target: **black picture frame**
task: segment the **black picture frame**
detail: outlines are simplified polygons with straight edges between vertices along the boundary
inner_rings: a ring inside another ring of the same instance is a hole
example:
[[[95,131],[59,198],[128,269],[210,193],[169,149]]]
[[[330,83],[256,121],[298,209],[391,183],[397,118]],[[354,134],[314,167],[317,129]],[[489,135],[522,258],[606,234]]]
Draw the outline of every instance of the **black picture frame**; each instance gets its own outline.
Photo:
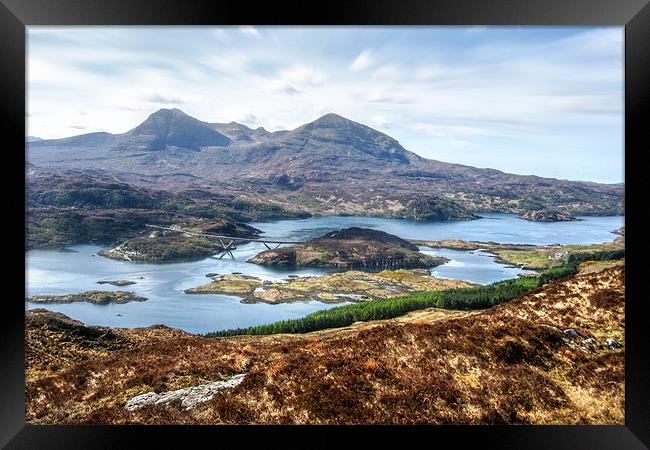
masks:
[[[420,0],[331,0],[327,2],[248,2],[232,0],[130,0],[0,0],[0,53],[2,57],[0,114],[7,130],[2,151],[8,165],[3,169],[4,202],[13,208],[3,219],[11,237],[25,232],[25,203],[17,191],[24,187],[24,156],[19,151],[25,140],[25,27],[31,25],[341,25],[617,25],[625,27],[625,193],[626,259],[626,290],[625,425],[617,426],[463,426],[355,427],[354,431],[383,440],[405,430],[413,439],[422,438],[431,444],[447,441],[461,447],[471,444],[489,448],[541,448],[570,449],[649,448],[650,440],[649,354],[645,345],[649,340],[640,287],[642,278],[639,246],[642,211],[633,192],[642,192],[644,166],[638,162],[647,149],[642,117],[648,117],[650,84],[650,7],[647,0],[446,0],[442,1]],[[144,436],[149,447],[200,438],[222,446],[232,434],[252,433],[272,444],[276,432],[307,433],[299,442],[309,445],[321,433],[324,442],[336,445],[349,437],[350,427],[273,427],[115,426],[38,426],[25,424],[24,380],[24,307],[19,297],[26,273],[15,262],[24,252],[23,241],[9,237],[3,246],[11,251],[5,274],[8,283],[14,286],[17,295],[6,295],[3,304],[0,359],[2,366],[0,388],[0,444],[9,448],[120,448]]]

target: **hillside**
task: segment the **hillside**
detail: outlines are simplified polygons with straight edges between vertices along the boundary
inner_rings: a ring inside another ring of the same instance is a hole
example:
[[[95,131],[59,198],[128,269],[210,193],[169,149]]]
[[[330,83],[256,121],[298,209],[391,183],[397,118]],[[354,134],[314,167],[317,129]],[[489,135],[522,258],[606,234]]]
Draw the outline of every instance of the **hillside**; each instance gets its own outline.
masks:
[[[117,241],[133,238],[147,232],[145,224],[167,225],[176,224],[211,232],[235,233],[246,226],[238,222],[274,218],[293,218],[310,216],[305,210],[282,205],[269,199],[245,192],[234,193],[207,191],[197,189],[179,192],[172,192],[151,186],[134,185],[103,174],[99,176],[76,171],[44,170],[31,167],[28,174],[26,194],[27,214],[26,224],[28,229],[26,247],[61,246],[82,243],[113,244]]]
[[[416,311],[395,319],[363,323],[301,335],[278,335],[207,339],[161,326],[139,329],[111,329],[85,326],[60,314],[37,310],[26,312],[27,423],[246,423],[445,424],[449,423],[624,424],[624,267],[618,262],[590,264],[580,274],[550,284],[520,298],[486,310],[473,313],[432,309]]]
[[[28,142],[27,160],[38,168],[55,169],[98,170],[140,183],[156,183],[170,190],[202,184],[218,185],[229,192],[248,191],[264,196],[277,197],[286,204],[305,207],[315,214],[348,214],[414,218],[425,220],[445,220],[463,218],[476,211],[500,211],[518,213],[548,209],[567,214],[623,214],[623,184],[611,185],[508,174],[494,169],[481,169],[422,158],[404,148],[393,138],[369,127],[332,113],[290,131],[268,132],[262,128],[252,129],[234,122],[226,124],[202,122],[176,109],[163,109],[154,113],[139,126],[123,134],[94,133],[63,139]]]

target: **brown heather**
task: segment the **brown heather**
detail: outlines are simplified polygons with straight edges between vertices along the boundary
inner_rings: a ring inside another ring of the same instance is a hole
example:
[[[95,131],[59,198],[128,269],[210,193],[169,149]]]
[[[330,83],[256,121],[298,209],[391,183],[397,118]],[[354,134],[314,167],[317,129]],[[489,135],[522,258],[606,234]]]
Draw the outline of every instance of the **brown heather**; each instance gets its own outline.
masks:
[[[624,266],[578,275],[548,285],[528,295],[490,309],[474,313],[432,314],[432,310],[416,311],[400,318],[301,335],[252,336],[208,339],[159,326],[142,329],[106,329],[87,327],[56,314],[36,311],[27,313],[27,421],[31,423],[191,424],[226,423],[294,424],[299,423],[347,424],[486,424],[509,423],[558,424],[570,423],[617,424],[624,423],[624,349],[609,349],[603,342],[610,337],[624,344]],[[218,392],[212,399],[187,412],[178,405],[149,406],[130,413],[123,407],[128,399],[148,391],[161,392],[221,380],[246,371],[244,381],[235,388]],[[582,337],[567,341],[566,328],[574,328]],[[596,345],[582,346],[582,339],[595,337]]]

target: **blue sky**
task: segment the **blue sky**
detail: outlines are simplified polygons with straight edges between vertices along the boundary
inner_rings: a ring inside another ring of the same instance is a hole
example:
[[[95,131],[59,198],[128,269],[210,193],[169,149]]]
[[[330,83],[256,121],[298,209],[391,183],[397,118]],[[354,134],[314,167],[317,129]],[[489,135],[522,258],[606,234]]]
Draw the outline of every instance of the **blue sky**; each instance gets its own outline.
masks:
[[[136,126],[156,109],[176,107],[201,120],[212,122],[240,122],[252,127],[264,126],[268,130],[291,129],[331,112],[368,125],[396,138],[405,148],[429,158],[516,173],[604,182],[623,182],[623,27],[239,27],[29,27],[28,32],[28,134],[44,138],[57,138],[96,131],[122,133]]]

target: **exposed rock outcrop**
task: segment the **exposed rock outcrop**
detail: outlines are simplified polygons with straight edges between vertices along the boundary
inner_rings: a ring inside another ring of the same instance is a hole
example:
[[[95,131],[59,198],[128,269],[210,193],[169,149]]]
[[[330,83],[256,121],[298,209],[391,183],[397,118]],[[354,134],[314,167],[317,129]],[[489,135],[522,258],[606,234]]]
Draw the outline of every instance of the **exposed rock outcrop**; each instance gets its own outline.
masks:
[[[128,411],[133,411],[148,405],[167,405],[177,403],[184,409],[191,409],[195,407],[199,404],[210,400],[216,392],[220,390],[233,388],[238,385],[243,381],[245,374],[238,374],[227,380],[223,381],[217,381],[210,383],[172,391],[164,392],[160,394],[153,392],[146,393],[132,398],[128,401],[125,407]]]

